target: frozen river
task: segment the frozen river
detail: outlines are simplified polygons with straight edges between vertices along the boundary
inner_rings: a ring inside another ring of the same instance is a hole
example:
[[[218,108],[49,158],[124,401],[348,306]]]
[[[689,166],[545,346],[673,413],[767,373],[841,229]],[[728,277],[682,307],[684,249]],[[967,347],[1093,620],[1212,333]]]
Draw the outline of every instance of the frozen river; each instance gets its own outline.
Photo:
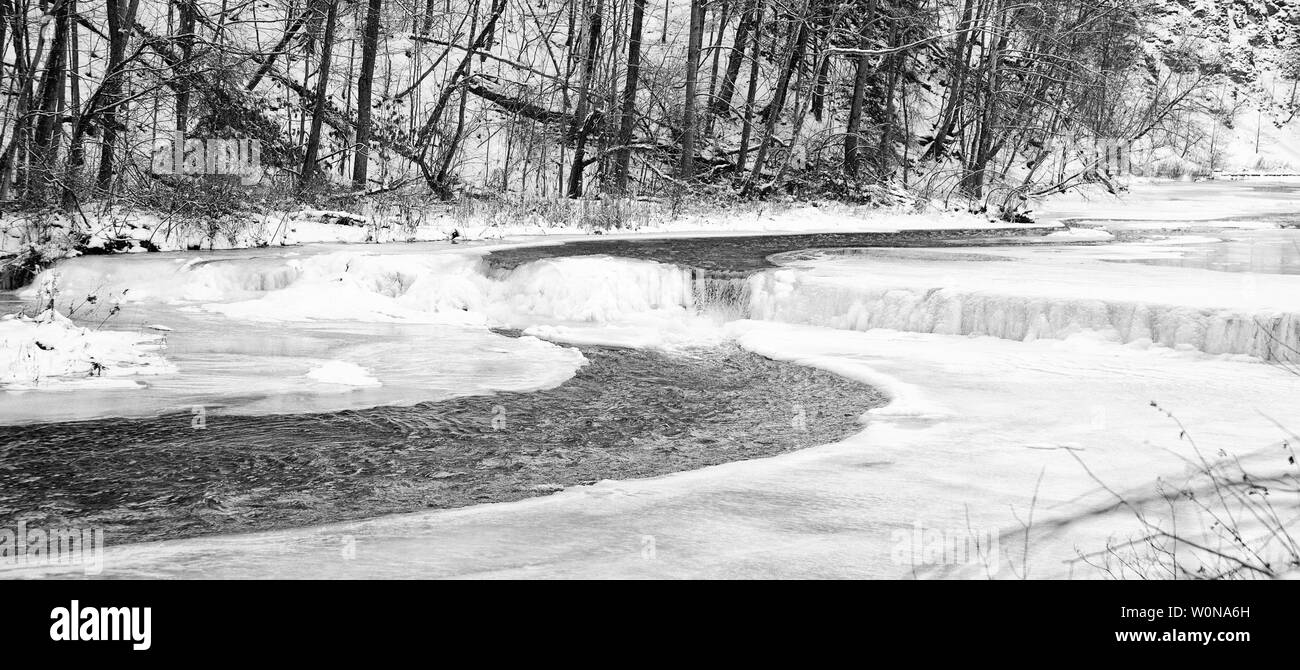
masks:
[[[1115,241],[1080,245],[998,239],[973,249],[940,242],[889,249],[807,243],[809,250],[765,249],[764,262],[727,271],[647,253],[593,256],[544,253],[495,266],[480,247],[319,248],[238,253],[79,259],[59,267],[64,295],[131,290],[108,327],[166,325],[170,374],[128,378],[134,385],[7,390],[0,416],[5,423],[157,415],[203,407],[211,416],[303,413],[562,387],[585,362],[573,345],[635,347],[671,356],[729,345],[880,388],[890,403],[863,411],[860,431],[842,440],[768,458],[732,462],[654,478],[608,480],[523,500],[260,533],[224,535],[111,547],[104,563],[109,576],[294,577],[699,577],[1096,576],[1094,553],[1141,533],[1130,512],[1113,512],[1115,491],[1135,499],[1155,497],[1156,483],[1187,480],[1194,451],[1232,456],[1261,472],[1285,471],[1284,426],[1295,427],[1300,378],[1286,369],[1300,341],[1299,231],[1281,228],[1293,204],[1291,187],[1217,186],[1203,193],[1210,203],[1238,202],[1199,220],[1121,216],[1106,210],[1080,225],[1112,230]],[[978,540],[979,557],[928,552],[926,544],[968,546]],[[1195,202],[1192,187],[1179,185],[1168,202]]]

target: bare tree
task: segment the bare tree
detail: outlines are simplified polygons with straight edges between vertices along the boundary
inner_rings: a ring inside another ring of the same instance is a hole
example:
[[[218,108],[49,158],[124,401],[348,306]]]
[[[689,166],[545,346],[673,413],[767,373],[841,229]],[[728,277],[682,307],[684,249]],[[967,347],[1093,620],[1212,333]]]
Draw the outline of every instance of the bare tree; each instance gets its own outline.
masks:
[[[357,118],[354,163],[352,178],[354,189],[365,189],[367,185],[370,149],[373,77],[374,73],[383,0],[368,0],[368,8],[364,29],[361,66],[358,75]]]
[[[678,177],[682,180],[690,180],[693,175],[697,119],[695,117],[695,101],[705,22],[705,0],[691,0],[685,92],[682,120],[681,155]]]
[[[629,39],[626,81],[623,94],[618,142],[618,150],[615,171],[614,190],[619,193],[626,193],[631,154],[631,146],[635,121],[636,96],[640,75],[642,25],[645,6],[645,0],[632,0],[633,4]]]
[[[305,190],[317,180],[320,171],[317,162],[320,146],[321,135],[328,102],[329,80],[337,20],[338,0],[324,0],[325,24],[321,41],[321,47],[310,129],[306,143],[304,156],[299,177],[299,188]]]

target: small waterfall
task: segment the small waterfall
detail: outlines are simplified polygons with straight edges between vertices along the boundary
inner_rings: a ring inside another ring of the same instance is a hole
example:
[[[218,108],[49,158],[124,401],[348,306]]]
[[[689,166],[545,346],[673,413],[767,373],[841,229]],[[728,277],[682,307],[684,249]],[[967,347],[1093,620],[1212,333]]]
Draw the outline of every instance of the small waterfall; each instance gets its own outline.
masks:
[[[287,288],[304,277],[304,268],[299,261],[277,257],[246,259],[192,259],[187,263],[176,257],[123,257],[108,255],[97,255],[69,260],[44,271],[18,293],[24,300],[36,297],[40,287],[53,280],[62,295],[73,296],[95,295],[105,299],[111,294],[129,294],[130,300],[218,300],[249,297]]]
[[[751,318],[862,331],[879,328],[904,331],[967,336],[989,336],[1011,340],[1062,339],[1087,330],[1121,343],[1145,343],[1172,348],[1190,348],[1209,354],[1245,354],[1269,361],[1300,362],[1300,313],[1253,312],[1230,309],[1157,304],[1134,301],[1002,295],[949,287],[911,288],[812,282],[792,270],[778,270],[755,276],[749,301]]]
[[[692,269],[692,303],[697,310],[702,313],[718,314],[728,319],[741,319],[748,318],[751,293],[749,274],[745,272],[697,269]]]

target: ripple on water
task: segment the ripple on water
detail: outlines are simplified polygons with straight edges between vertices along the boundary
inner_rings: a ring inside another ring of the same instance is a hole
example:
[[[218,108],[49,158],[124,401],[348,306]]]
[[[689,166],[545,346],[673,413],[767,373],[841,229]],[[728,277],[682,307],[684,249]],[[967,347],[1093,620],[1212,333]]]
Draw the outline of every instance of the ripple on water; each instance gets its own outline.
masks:
[[[23,521],[33,526],[92,525],[105,528],[110,544],[309,525],[426,509],[522,499],[604,479],[646,477],[772,455],[840,440],[860,430],[858,416],[885,401],[875,389],[819,370],[773,361],[730,346],[679,354],[584,346],[589,363],[561,387],[543,391],[468,397],[410,407],[387,407],[318,414],[251,417],[208,413],[204,430],[192,430],[190,414],[0,428],[0,527]]]

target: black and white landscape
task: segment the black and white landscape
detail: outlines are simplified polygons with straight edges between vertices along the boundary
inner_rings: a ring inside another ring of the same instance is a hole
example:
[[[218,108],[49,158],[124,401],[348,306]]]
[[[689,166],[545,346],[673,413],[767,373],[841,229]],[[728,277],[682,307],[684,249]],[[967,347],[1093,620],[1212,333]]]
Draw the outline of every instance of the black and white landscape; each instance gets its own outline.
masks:
[[[1300,2],[1271,0],[0,0],[0,577],[219,578],[970,578],[1259,579],[1300,575],[1300,415]]]

